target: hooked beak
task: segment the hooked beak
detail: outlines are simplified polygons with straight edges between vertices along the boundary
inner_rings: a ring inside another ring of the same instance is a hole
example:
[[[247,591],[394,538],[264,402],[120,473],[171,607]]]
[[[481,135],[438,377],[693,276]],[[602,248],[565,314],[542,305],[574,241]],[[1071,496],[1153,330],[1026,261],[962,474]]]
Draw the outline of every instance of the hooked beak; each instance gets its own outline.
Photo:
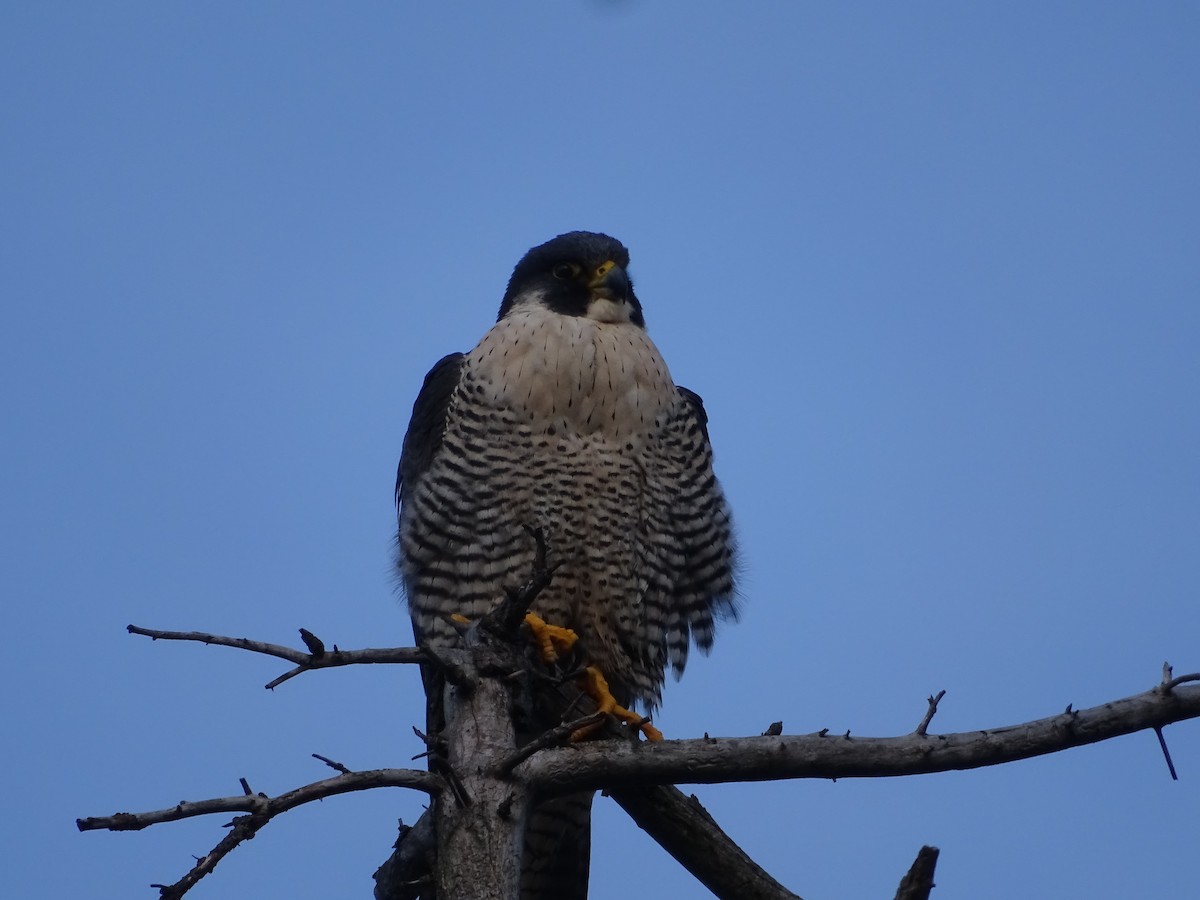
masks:
[[[627,303],[631,292],[631,286],[628,276],[620,266],[610,260],[597,267],[588,285],[594,297],[602,298],[621,303]]]

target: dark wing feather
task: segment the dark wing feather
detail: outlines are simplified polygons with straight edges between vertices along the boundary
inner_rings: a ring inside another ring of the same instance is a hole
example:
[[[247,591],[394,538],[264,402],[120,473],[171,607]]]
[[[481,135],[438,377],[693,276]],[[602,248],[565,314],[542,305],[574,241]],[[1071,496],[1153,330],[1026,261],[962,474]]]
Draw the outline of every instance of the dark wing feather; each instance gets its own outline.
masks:
[[[422,388],[414,404],[411,420],[405,437],[397,475],[395,495],[398,507],[402,499],[405,483],[414,484],[427,469],[442,442],[450,397],[459,381],[464,354],[452,353],[442,358],[426,375]]]
[[[689,633],[701,651],[707,653],[712,645],[716,619],[737,619],[735,583],[736,545],[729,509],[713,471],[712,451],[707,428],[708,419],[701,397],[687,388],[677,387],[678,393],[684,403],[674,424],[678,435],[675,452],[680,466],[678,482],[674,485],[671,512],[675,540],[684,565],[674,581],[665,637],[668,657],[677,678],[682,673],[688,654]]]
[[[450,399],[460,379],[463,357],[462,353],[453,353],[444,357],[428,372],[414,405],[411,418],[404,440],[397,476],[395,495],[398,514],[403,499],[406,484],[411,491],[427,470],[442,444]],[[442,729],[442,694],[444,690],[444,678],[437,670],[427,665],[421,665],[421,673],[427,700],[427,734],[436,734]],[[413,620],[414,638],[419,645],[423,639],[415,614]]]
[[[677,386],[677,390],[680,395],[689,405],[702,431],[705,441],[709,441],[709,436],[707,428],[708,417],[703,405],[703,400],[698,394],[685,387]]]

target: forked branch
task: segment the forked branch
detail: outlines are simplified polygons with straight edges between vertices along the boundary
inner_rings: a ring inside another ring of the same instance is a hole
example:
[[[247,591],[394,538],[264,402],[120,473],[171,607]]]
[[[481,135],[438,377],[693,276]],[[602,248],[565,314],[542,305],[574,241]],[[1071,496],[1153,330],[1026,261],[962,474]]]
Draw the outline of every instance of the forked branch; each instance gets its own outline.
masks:
[[[245,813],[232,819],[230,830],[210,852],[199,858],[194,866],[183,878],[171,885],[155,884],[164,900],[176,900],[216,867],[217,863],[243,842],[250,839],[275,817],[301,805],[341,794],[384,787],[406,787],[433,794],[440,790],[442,780],[434,773],[403,769],[379,769],[359,772],[348,772],[300,787],[274,797],[252,792],[245,779],[241,780],[243,795],[190,802],[184,801],[170,808],[144,813],[119,813],[109,816],[76,819],[79,831],[100,830],[122,831],[139,830],[154,825],[209,814],[236,812]]]
[[[303,804],[342,794],[385,787],[411,788],[429,794],[437,793],[441,788],[441,778],[426,771],[388,768],[346,773],[302,786],[273,797],[258,793],[245,792],[241,795],[197,801],[183,801],[169,808],[143,813],[120,812],[110,816],[80,818],[75,821],[80,831],[99,830],[121,831],[140,830],[153,825],[211,814],[236,812],[256,814],[271,818]]]
[[[268,689],[273,689],[288,680],[306,671],[359,664],[417,664],[428,661],[423,652],[416,648],[372,648],[356,650],[341,650],[335,645],[333,651],[328,651],[317,637],[305,629],[299,630],[308,650],[304,651],[291,647],[243,638],[236,638],[202,632],[181,632],[149,629],[130,624],[127,628],[128,633],[149,637],[154,640],[188,641],[230,647],[279,658],[294,663],[295,667],[264,686]]]

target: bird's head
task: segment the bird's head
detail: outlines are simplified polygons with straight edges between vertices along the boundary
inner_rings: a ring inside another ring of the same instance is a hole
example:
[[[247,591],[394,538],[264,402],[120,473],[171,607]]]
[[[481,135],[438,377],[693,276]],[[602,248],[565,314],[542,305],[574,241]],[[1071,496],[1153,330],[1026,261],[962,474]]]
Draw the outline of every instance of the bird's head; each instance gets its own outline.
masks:
[[[563,315],[587,317],[601,322],[614,323],[628,322],[644,329],[644,320],[640,303],[636,297],[627,271],[629,256],[627,249],[617,240],[604,234],[578,231],[561,235],[528,251],[514,269],[501,305],[498,318],[502,319],[515,310],[535,305]]]

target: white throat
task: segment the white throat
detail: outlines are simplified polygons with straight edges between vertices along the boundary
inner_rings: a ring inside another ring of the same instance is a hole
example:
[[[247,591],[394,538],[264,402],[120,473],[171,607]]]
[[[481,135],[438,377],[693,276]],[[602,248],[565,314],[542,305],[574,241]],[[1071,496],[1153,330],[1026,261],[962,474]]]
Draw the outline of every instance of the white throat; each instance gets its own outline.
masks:
[[[627,304],[594,300],[587,317],[563,315],[538,306],[518,308],[497,323],[467,357],[466,364],[493,404],[516,412],[538,430],[561,427],[582,434],[596,434],[623,439],[637,436],[657,427],[678,396],[666,364],[644,330],[629,321]],[[593,313],[593,307],[600,314],[616,316],[619,309],[625,309],[623,317],[611,322]]]

